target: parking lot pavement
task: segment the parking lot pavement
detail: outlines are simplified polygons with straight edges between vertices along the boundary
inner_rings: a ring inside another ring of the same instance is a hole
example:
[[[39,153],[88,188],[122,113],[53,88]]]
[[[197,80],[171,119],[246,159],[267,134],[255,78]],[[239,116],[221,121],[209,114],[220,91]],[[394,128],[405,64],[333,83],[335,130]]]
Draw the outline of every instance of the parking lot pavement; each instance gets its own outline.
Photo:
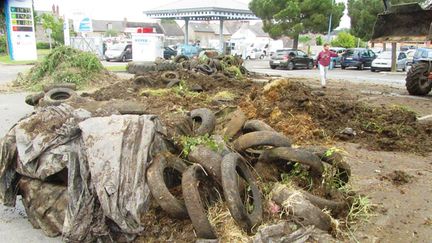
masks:
[[[345,80],[350,82],[361,83],[366,83],[386,85],[394,87],[404,87],[406,74],[405,72],[399,72],[395,73],[387,72],[371,72],[370,69],[361,70],[353,69],[347,69],[343,70],[339,68],[336,68],[329,71],[328,76],[329,79]],[[319,79],[319,73],[316,68],[311,70],[303,69],[288,70],[280,69],[271,69],[269,66],[268,60],[246,60],[245,63],[246,68],[251,71],[273,75],[279,75],[284,77],[307,78]]]

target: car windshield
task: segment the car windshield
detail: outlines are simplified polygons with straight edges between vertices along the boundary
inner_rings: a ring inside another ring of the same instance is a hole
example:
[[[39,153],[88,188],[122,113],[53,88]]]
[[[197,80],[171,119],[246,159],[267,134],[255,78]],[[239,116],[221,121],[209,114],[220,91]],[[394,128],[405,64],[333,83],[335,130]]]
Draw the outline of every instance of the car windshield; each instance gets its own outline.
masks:
[[[347,50],[346,55],[349,56],[357,55],[358,52],[355,50]]]
[[[123,44],[115,44],[108,49],[110,50],[119,51],[123,51],[125,49],[125,45]]]

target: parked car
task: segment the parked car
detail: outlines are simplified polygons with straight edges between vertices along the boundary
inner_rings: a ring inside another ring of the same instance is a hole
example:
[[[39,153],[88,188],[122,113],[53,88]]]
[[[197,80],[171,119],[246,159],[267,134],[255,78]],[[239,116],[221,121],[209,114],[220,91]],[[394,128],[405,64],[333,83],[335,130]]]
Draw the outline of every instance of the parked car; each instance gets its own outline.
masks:
[[[108,61],[120,61],[125,62],[131,60],[132,60],[132,44],[119,43],[113,45],[108,49],[106,50],[105,55],[105,60]]]
[[[265,57],[265,53],[262,49],[258,48],[254,48],[247,51],[246,56],[245,58],[248,59],[263,59]]]
[[[169,47],[164,47],[163,55],[164,59],[171,59],[173,57],[177,56],[177,51]]]
[[[372,62],[376,57],[376,55],[372,50],[364,48],[352,48],[354,49],[349,49],[342,55],[341,60],[341,68],[344,69],[348,67],[355,67],[360,70],[362,70],[366,67],[370,67],[372,63]]]
[[[407,66],[411,66],[413,63],[414,53],[415,55],[416,49],[409,49],[409,50],[405,52],[405,53],[407,57]]]
[[[333,57],[331,58],[331,62],[332,68],[340,67],[341,65],[341,56],[346,50],[346,48],[338,47],[333,47],[329,50],[332,51],[338,54],[340,56],[336,57]]]
[[[386,51],[379,54],[376,59],[374,59],[372,63],[371,70],[372,72],[379,71],[391,71],[392,53],[391,51]],[[397,52],[397,70],[399,70],[406,71],[407,61],[407,57],[405,53],[403,52]]]
[[[314,62],[312,58],[310,57],[304,52],[300,50],[290,49],[280,49],[276,51],[275,56],[274,54],[269,62],[271,68],[274,69],[278,67],[285,68],[289,70],[291,70],[297,68],[303,68],[312,69],[314,66]]]
[[[413,64],[415,64],[419,62],[420,60],[429,59],[427,60],[432,60],[432,49],[430,48],[418,48],[415,53],[413,57]]]

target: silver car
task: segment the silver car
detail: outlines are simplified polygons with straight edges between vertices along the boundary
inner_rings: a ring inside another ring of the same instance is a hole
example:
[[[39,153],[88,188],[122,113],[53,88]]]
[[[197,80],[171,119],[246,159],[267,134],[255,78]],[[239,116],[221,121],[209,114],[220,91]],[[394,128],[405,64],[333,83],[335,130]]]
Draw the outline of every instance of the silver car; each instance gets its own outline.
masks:
[[[390,71],[391,69],[391,64],[392,52],[390,51],[387,51],[380,53],[377,58],[372,61],[371,70],[372,72],[379,71]],[[404,71],[406,70],[407,62],[407,57],[405,53],[403,52],[397,52],[397,70],[401,70]]]

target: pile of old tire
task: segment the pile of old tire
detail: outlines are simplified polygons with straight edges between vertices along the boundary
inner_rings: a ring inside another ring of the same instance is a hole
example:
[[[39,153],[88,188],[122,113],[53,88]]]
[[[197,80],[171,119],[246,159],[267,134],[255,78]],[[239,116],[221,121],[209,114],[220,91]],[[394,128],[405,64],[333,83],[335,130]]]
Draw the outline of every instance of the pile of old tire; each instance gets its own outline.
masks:
[[[141,75],[151,71],[173,71],[178,69],[178,64],[174,62],[166,61],[162,62],[129,62],[127,66],[127,72],[133,74]]]
[[[155,200],[162,209],[175,218],[181,219],[190,218],[193,224],[197,237],[203,239],[217,239],[218,235],[208,219],[208,205],[223,200],[237,224],[246,232],[252,234],[262,221],[263,207],[262,194],[259,188],[256,174],[259,170],[259,166],[270,166],[270,164],[299,163],[309,170],[312,177],[316,180],[322,180],[324,168],[324,163],[332,164],[338,166],[340,179],[346,183],[350,175],[350,170],[346,163],[343,163],[341,155],[337,153],[327,154],[325,149],[319,147],[293,148],[291,140],[278,132],[262,121],[256,120],[247,120],[244,114],[239,110],[234,112],[231,119],[228,123],[223,137],[218,135],[211,135],[221,146],[216,152],[206,145],[196,145],[187,156],[188,164],[173,153],[167,152],[157,154],[147,172],[149,187]],[[189,122],[182,123],[182,132],[195,136],[213,134],[216,124],[216,119],[214,113],[206,107],[190,111],[185,119]],[[316,207],[321,209],[326,208],[336,212],[345,206],[344,202],[329,200],[304,192],[305,198]],[[182,197],[174,196],[171,192],[173,188],[181,188]],[[232,141],[230,145],[226,144],[224,137]]]
[[[65,102],[74,101],[77,97],[76,88],[76,84],[68,83],[61,83],[57,84],[47,85],[43,87],[43,92],[28,95],[25,99],[25,101],[28,105],[35,106],[48,106],[52,105],[56,106],[61,104]]]

